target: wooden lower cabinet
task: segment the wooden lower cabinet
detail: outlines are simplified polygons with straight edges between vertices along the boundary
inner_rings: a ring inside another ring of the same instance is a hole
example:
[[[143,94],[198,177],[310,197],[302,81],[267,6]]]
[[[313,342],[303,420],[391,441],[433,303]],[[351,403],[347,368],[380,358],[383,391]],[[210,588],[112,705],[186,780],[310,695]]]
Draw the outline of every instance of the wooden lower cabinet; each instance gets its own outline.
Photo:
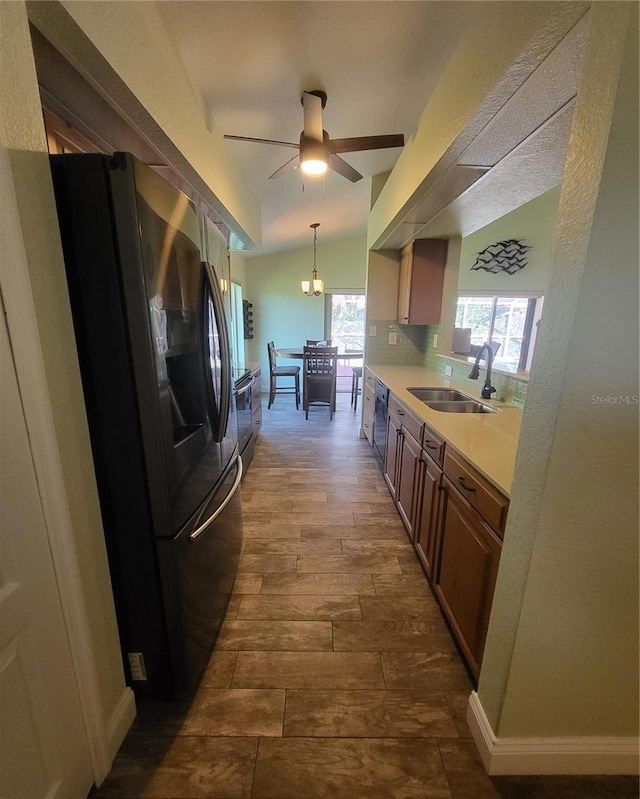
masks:
[[[422,450],[421,446],[412,435],[403,429],[399,435],[400,449],[397,460],[396,487],[396,497],[397,507],[411,540],[415,540],[414,521],[415,517],[417,478]]]
[[[438,514],[443,471],[423,450],[418,466],[418,477],[417,481],[418,499],[415,524],[415,535],[414,540],[417,553],[429,578],[433,577],[433,569],[435,561],[438,535]]]
[[[396,499],[396,476],[398,457],[401,447],[401,421],[391,412],[388,416],[387,435],[386,450],[384,470],[384,476],[393,498]]]
[[[422,449],[421,444],[410,431],[415,431],[421,438],[422,426],[410,413],[396,402],[393,405],[390,401],[390,410],[388,416],[387,445],[385,464],[385,479],[410,538],[414,541],[414,532],[415,512],[417,504],[417,480]]]
[[[473,674],[477,678],[479,674],[491,609],[501,550],[501,541],[475,510],[463,499],[450,481],[444,476],[441,497],[441,505],[439,531],[440,543],[433,583],[434,589]]]
[[[365,377],[363,382],[362,409],[362,427],[364,435],[372,446],[373,444],[373,429],[375,413],[375,390],[374,379],[370,372],[365,369]]]
[[[509,504],[509,500],[442,438],[426,421],[422,421],[392,394],[389,401],[385,478],[407,531],[471,672],[478,679],[489,621]]]

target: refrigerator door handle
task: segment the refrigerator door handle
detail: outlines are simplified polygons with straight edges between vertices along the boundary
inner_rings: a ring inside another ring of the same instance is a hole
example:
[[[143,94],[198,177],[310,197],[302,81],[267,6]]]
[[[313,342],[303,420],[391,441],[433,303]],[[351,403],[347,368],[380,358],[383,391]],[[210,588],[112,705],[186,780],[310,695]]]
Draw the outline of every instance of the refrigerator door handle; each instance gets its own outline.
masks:
[[[214,521],[223,511],[234,496],[240,484],[243,472],[243,466],[241,457],[237,456],[236,464],[237,474],[233,485],[225,499],[210,517],[209,517],[194,530],[190,535],[190,539],[193,540],[197,538],[205,529],[208,525]]]
[[[230,347],[222,297],[213,266],[206,262],[202,262],[209,292],[212,300],[216,325],[220,339],[221,371],[221,380],[219,416],[214,434],[214,440],[220,442],[225,438],[230,412],[231,387],[231,370]]]
[[[248,392],[252,387],[252,385],[253,381],[250,381],[245,385],[237,389],[235,389],[235,393],[236,397],[239,397],[244,394]]]

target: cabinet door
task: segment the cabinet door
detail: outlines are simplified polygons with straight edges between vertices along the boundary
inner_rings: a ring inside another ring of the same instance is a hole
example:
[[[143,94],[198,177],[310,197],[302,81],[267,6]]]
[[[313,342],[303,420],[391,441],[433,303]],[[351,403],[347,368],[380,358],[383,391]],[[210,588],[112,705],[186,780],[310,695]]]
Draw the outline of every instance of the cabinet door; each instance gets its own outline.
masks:
[[[433,578],[433,567],[435,560],[437,544],[437,532],[438,514],[442,476],[442,470],[428,457],[423,454],[419,466],[420,499],[417,511],[415,526],[415,543],[417,552],[428,576]]]
[[[388,422],[386,452],[385,465],[385,479],[392,495],[396,500],[396,475],[398,456],[401,449],[401,422],[392,414],[388,414]]]
[[[411,274],[413,259],[413,245],[409,245],[402,250],[400,263],[397,314],[397,319],[400,324],[409,324],[409,308],[410,296]]]
[[[448,242],[443,239],[417,239],[401,253],[397,319],[400,324],[432,325],[440,322],[444,275]]]
[[[444,477],[443,510],[441,517],[441,545],[435,577],[435,590],[474,676],[478,676],[483,654],[501,549],[501,542],[475,511],[461,498],[448,480]]]
[[[418,466],[421,454],[421,447],[411,434],[403,428],[400,438],[400,450],[397,457],[396,490],[396,498],[399,511],[410,537],[414,539],[414,528],[416,497],[416,482],[418,471]]]
[[[373,442],[373,431],[375,400],[375,390],[367,381],[364,384],[363,398],[362,423],[364,434],[371,445]]]

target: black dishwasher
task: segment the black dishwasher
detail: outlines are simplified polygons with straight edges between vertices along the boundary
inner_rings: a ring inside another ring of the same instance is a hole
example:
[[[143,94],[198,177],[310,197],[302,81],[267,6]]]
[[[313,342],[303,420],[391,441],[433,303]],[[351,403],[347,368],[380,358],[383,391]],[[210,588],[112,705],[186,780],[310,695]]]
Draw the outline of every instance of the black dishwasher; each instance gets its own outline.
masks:
[[[376,378],[375,387],[375,410],[373,435],[374,451],[380,459],[381,466],[384,467],[387,433],[389,388]]]

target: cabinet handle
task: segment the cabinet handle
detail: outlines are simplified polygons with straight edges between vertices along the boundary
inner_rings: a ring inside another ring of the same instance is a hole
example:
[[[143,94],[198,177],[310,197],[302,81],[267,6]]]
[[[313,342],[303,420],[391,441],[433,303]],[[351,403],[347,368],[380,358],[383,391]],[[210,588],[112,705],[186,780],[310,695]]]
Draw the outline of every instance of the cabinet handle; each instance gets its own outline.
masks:
[[[396,412],[398,416],[403,416],[405,415],[404,412],[398,409]]]
[[[461,487],[465,490],[469,492],[473,493],[477,490],[475,488],[466,486],[464,483],[464,477],[462,476],[458,476],[458,478],[457,478],[459,482]]]
[[[438,447],[434,445],[427,442],[425,442],[424,445],[427,449],[435,450],[439,448]]]

